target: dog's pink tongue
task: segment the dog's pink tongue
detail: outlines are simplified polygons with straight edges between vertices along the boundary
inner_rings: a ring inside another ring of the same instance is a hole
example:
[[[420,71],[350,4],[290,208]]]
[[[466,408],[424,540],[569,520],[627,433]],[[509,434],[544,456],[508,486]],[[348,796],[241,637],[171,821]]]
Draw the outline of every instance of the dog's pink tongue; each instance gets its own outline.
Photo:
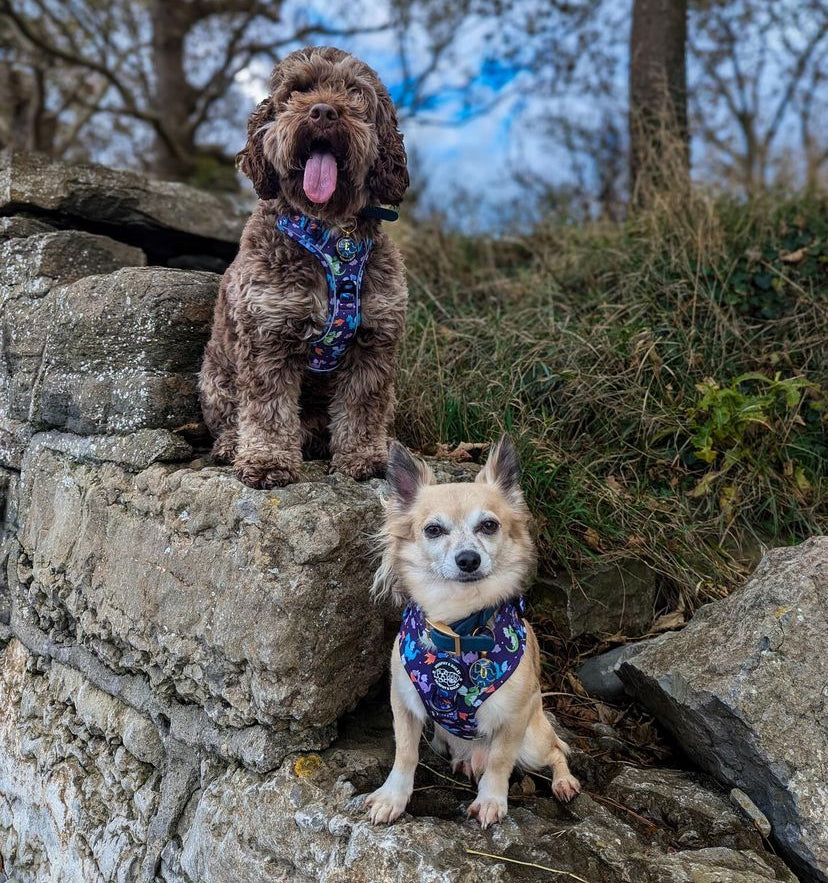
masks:
[[[304,173],[303,188],[308,199],[317,204],[326,203],[334,193],[337,182],[337,167],[335,157],[329,152],[314,152],[307,161]]]

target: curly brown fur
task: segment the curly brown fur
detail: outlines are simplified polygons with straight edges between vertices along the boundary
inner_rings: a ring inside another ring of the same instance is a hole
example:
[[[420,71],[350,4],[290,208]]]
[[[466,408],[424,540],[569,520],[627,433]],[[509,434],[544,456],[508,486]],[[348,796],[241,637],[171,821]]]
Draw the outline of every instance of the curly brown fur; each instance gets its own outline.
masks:
[[[374,220],[358,219],[355,236],[374,239],[374,249],[366,265],[362,290],[362,322],[340,368],[328,375],[315,375],[308,371],[309,342],[320,335],[327,312],[327,282],[316,259],[274,227],[279,214],[295,210],[331,223],[349,223],[368,204],[399,204],[408,186],[406,156],[392,101],[374,71],[363,62],[336,48],[306,48],[290,54],[273,70],[270,94],[249,118],[247,145],[239,155],[240,168],[251,179],[260,200],[243,233],[239,254],[223,277],[200,379],[201,402],[207,424],[215,439],[214,456],[232,462],[239,478],[251,486],[270,487],[296,480],[303,453],[316,456],[330,451],[333,467],[359,480],[383,472],[387,459],[387,430],[393,418],[395,353],[405,319],[407,292],[401,255]],[[310,201],[303,190],[303,166],[321,137],[337,159],[338,172],[335,193],[322,205]],[[311,119],[310,109],[320,102],[336,109],[338,119],[321,127]]]

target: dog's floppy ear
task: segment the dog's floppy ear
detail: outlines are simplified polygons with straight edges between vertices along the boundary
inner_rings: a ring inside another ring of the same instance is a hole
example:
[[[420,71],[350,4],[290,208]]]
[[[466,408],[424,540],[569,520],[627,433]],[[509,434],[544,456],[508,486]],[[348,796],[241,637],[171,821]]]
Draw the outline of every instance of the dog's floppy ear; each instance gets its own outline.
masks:
[[[520,466],[517,451],[512,440],[508,435],[504,434],[492,449],[485,466],[478,474],[475,481],[496,485],[506,497],[516,502],[522,502],[522,495],[519,484],[520,472]]]
[[[386,475],[392,491],[392,502],[400,509],[404,510],[412,504],[421,486],[434,483],[434,476],[430,468],[422,461],[413,457],[406,447],[395,440],[391,444],[389,452],[389,461]]]
[[[275,169],[265,156],[262,141],[267,129],[268,124],[273,122],[275,118],[274,104],[270,97],[261,102],[248,120],[248,139],[245,148],[237,154],[237,166],[251,181],[258,197],[263,200],[274,199],[279,194],[279,178]]]
[[[375,122],[378,139],[378,157],[368,174],[368,184],[374,200],[382,204],[399,205],[409,185],[409,176],[407,166],[407,159],[402,135],[399,131],[395,107],[385,87],[380,85],[376,88],[378,101],[378,107]]]

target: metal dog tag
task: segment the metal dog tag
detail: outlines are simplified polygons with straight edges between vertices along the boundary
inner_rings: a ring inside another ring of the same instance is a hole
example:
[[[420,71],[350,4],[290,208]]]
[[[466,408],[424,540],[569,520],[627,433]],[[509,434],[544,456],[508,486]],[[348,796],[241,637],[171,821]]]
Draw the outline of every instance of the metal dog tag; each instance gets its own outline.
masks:
[[[496,680],[497,676],[497,667],[492,660],[485,658],[480,658],[473,663],[470,670],[470,676],[473,684],[480,689],[484,689]]]
[[[342,260],[349,262],[357,256],[358,248],[356,241],[348,235],[341,237],[336,243],[336,251]]]

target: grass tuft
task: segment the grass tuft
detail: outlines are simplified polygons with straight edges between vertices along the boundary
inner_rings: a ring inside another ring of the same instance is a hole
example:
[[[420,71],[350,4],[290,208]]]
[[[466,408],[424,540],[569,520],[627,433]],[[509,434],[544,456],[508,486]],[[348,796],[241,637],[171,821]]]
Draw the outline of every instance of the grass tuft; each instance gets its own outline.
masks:
[[[497,239],[465,236],[425,224],[404,236],[412,302],[399,364],[397,436],[420,451],[433,452],[438,444],[491,440],[504,430],[513,434],[522,455],[524,487],[538,523],[542,570],[575,570],[591,562],[633,556],[646,559],[689,610],[732,589],[743,577],[749,551],[761,544],[791,544],[826,528],[826,363],[828,344],[828,205],[825,200],[767,200],[748,205],[694,195],[679,203],[666,201],[624,223],[597,222],[578,227],[553,222],[530,233]]]

